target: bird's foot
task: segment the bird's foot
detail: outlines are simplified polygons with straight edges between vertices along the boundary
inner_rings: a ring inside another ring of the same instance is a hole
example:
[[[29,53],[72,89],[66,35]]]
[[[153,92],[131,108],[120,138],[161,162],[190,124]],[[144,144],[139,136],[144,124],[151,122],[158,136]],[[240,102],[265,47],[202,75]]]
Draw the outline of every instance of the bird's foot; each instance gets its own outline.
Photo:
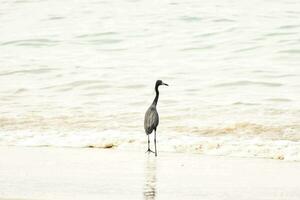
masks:
[[[149,149],[144,153],[156,153],[150,149]]]

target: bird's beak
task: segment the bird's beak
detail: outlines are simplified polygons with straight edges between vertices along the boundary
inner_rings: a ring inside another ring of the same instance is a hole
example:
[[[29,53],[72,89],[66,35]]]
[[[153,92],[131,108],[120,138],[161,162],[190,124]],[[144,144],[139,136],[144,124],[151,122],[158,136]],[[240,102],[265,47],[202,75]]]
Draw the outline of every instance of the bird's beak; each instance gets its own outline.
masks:
[[[169,86],[169,85],[165,83],[161,83],[164,85]]]

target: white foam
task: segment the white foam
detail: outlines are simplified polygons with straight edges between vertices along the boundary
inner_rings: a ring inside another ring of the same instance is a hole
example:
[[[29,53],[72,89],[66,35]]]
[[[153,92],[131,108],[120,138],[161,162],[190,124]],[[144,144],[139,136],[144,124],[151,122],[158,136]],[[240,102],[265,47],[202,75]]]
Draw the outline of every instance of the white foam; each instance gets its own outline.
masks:
[[[230,156],[245,157],[254,157],[280,159],[298,161],[300,161],[300,142],[294,141],[265,139],[257,137],[250,138],[248,137],[236,137],[231,135],[211,136],[179,135],[163,134],[157,136],[158,148],[159,151],[172,152],[197,153],[205,155]],[[0,141],[0,145],[33,146],[73,147],[82,148],[86,147],[101,148],[113,148],[137,150],[141,151],[147,149],[147,137],[144,133],[132,132],[134,133],[116,131],[114,130],[102,131],[104,132],[90,131],[68,132],[61,133],[59,132],[43,132],[45,133],[34,132],[14,131],[3,133]],[[151,135],[151,144],[153,149],[153,135]]]

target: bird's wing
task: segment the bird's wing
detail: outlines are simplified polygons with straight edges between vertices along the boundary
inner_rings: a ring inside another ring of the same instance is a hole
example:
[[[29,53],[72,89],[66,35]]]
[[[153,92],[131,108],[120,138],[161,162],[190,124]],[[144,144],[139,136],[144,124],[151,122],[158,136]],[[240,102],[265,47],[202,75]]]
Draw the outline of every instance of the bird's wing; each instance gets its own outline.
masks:
[[[147,134],[150,134],[153,130],[154,129],[156,128],[159,122],[159,119],[158,114],[155,108],[151,107],[147,110],[147,111],[145,115],[144,127]]]

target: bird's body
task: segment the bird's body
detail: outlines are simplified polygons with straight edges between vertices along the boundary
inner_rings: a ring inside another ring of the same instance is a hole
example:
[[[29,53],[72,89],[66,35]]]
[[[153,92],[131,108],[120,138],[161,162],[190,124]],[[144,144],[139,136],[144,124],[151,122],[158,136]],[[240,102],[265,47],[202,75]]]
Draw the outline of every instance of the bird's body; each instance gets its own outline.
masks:
[[[145,131],[147,135],[152,133],[153,131],[154,130],[155,130],[159,123],[159,116],[155,105],[151,105],[146,112],[145,117],[144,125]]]
[[[146,133],[148,137],[148,148],[147,152],[153,152],[150,148],[150,143],[149,136],[154,130],[154,136],[155,152],[155,156],[157,156],[156,139],[156,130],[159,123],[159,116],[156,107],[158,100],[159,96],[159,92],[158,87],[161,85],[167,85],[167,86],[169,85],[164,83],[160,80],[157,80],[155,86],[156,95],[154,100],[153,101],[153,102],[146,112],[145,114],[144,123],[144,128]]]

